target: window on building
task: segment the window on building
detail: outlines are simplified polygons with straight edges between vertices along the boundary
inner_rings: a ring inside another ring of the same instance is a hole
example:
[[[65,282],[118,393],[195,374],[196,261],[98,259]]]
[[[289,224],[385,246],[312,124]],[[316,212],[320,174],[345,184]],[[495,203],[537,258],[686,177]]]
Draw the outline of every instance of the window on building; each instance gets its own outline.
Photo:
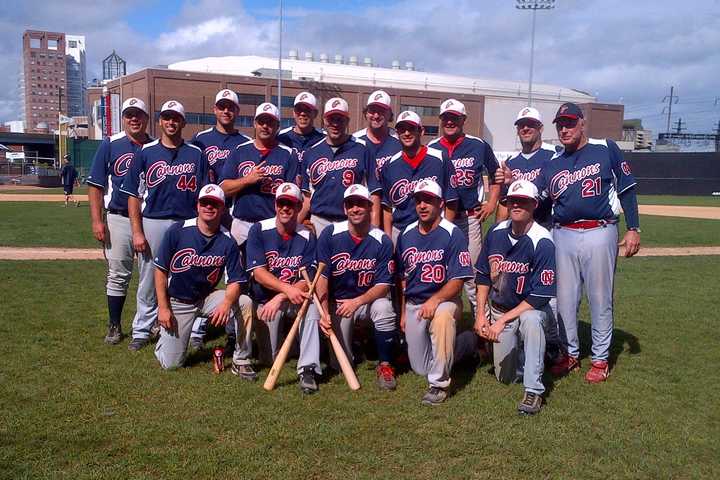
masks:
[[[41,48],[41,39],[37,38],[31,38],[30,41],[30,48],[34,48],[37,49]]]
[[[412,111],[416,113],[421,117],[426,116],[430,116],[435,117],[439,116],[440,108],[438,107],[425,106],[407,105],[401,105],[401,111],[407,110]]]
[[[290,96],[283,96],[282,99],[282,104],[281,108],[293,108],[294,106],[294,97]],[[277,95],[275,95],[271,97],[271,103],[275,104],[277,107]]]
[[[48,49],[51,50],[57,50],[58,48],[58,40],[56,39],[49,39],[48,42]]]
[[[434,137],[438,136],[439,130],[437,126],[424,126],[425,134],[426,135],[432,136]]]
[[[67,43],[69,44],[69,48],[77,48],[77,41],[71,40]]]
[[[257,94],[248,94],[238,93],[238,99],[240,104],[256,106],[261,104],[261,103],[265,102],[265,96]]]
[[[255,125],[253,125],[254,118],[251,116],[243,115],[239,115],[241,116],[236,117],[236,127],[240,127],[251,128]]]
[[[294,119],[292,118],[283,118],[281,121],[281,128],[286,128],[294,126]]]

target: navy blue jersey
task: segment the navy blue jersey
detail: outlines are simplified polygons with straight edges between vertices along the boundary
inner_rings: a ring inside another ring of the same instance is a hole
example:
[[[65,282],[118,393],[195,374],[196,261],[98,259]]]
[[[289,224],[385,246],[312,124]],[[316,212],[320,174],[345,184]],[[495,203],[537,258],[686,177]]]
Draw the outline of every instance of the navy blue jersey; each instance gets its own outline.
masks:
[[[208,182],[208,167],[200,149],[194,145],[184,142],[177,148],[169,148],[163,145],[159,139],[145,145],[132,161],[128,172],[123,179],[121,191],[129,195],[142,199],[141,211],[144,217],[162,219],[190,219],[197,215],[196,204],[200,189]]]
[[[296,183],[298,174],[298,161],[296,156],[289,147],[279,144],[275,147],[266,151],[259,150],[252,140],[237,147],[225,163],[221,176],[221,181],[238,179],[247,176],[253,167],[265,161],[263,168],[266,175],[263,179],[250,186],[246,187],[235,195],[231,212],[234,217],[249,222],[255,222],[273,217],[275,213],[275,193],[278,186],[285,182]]]
[[[135,143],[124,131],[102,140],[94,157],[90,172],[87,178],[87,183],[102,189],[104,193],[104,205],[106,209],[122,211],[127,211],[127,194],[120,191],[123,180],[129,169],[134,156],[142,149],[143,145]],[[147,144],[153,140],[148,137]]]
[[[522,179],[527,180],[532,182],[536,182],[539,175],[544,164],[549,161],[555,153],[555,148],[551,145],[543,143],[540,149],[527,155],[522,152],[507,160],[506,164],[511,171],[513,181]],[[549,226],[551,219],[552,201],[544,195],[534,213],[534,220],[544,226]],[[506,197],[509,185],[505,184],[502,189],[501,198]]]
[[[428,234],[422,234],[419,230],[417,221],[408,225],[398,239],[396,255],[399,275],[406,281],[405,292],[406,299],[415,304],[423,303],[444,286],[449,280],[458,279],[468,279],[473,277],[472,262],[468,249],[468,242],[461,230],[449,221],[442,219],[437,227]]]
[[[464,211],[473,209],[481,204],[484,200],[484,185],[482,176],[484,171],[488,174],[490,183],[494,182],[495,173],[499,165],[490,145],[481,139],[470,135],[464,135],[454,144],[450,144],[443,136],[430,142],[428,146],[442,151],[444,158],[451,161],[456,170],[457,188],[459,198],[458,211]]]
[[[302,225],[297,225],[295,233],[288,236],[282,236],[277,230],[275,216],[254,224],[249,231],[246,246],[249,272],[259,267],[264,267],[279,280],[286,283],[293,284],[302,279],[299,269],[305,267],[311,279],[315,275],[316,237],[311,231]],[[251,287],[254,300],[259,303],[264,303],[268,301],[278,293],[265,288],[253,280]]]
[[[396,154],[402,150],[402,145],[398,138],[394,130],[391,129],[390,134],[382,143],[375,143],[367,136],[367,129],[363,129],[353,134],[354,137],[364,140],[365,144],[369,151],[370,157],[370,168],[374,173],[377,181],[381,183],[381,177],[380,173],[384,165]]]
[[[516,238],[512,234],[510,219],[499,223],[490,230],[485,239],[476,266],[476,284],[492,286],[490,274],[492,263],[497,262],[497,271],[501,276],[501,285],[496,285],[491,289],[490,298],[493,302],[509,309],[516,307],[524,300],[535,303],[530,297],[553,298],[556,294],[555,249],[550,232],[535,222],[526,234]]]
[[[369,169],[369,153],[363,141],[350,136],[346,142],[336,148],[336,151],[324,140],[317,143],[305,152],[302,165],[302,190],[311,194],[310,213],[331,219],[344,219],[343,198],[345,189],[353,184],[362,184],[367,186],[370,193],[378,192],[380,187]]]
[[[155,266],[168,273],[168,296],[191,302],[201,301],[214,290],[225,272],[225,283],[247,282],[247,276],[242,264],[240,252],[236,243],[227,229],[223,227],[214,235],[209,237],[203,234],[197,226],[197,217],[171,226],[166,233],[154,261]]]
[[[300,163],[302,163],[304,152],[319,141],[324,139],[325,135],[323,132],[316,128],[312,129],[309,134],[305,135],[295,132],[293,127],[288,127],[279,131],[277,139],[282,144],[293,149]]]
[[[365,238],[360,240],[352,237],[349,231],[348,222],[344,221],[332,224],[329,228],[324,229],[318,240],[317,251],[317,260],[328,265],[321,275],[329,279],[329,290],[333,299],[348,299],[355,298],[363,294],[375,285],[393,285],[395,265],[393,257],[393,247],[391,239],[379,229],[373,227]]]
[[[75,182],[78,176],[78,172],[71,164],[67,164],[62,168],[60,176],[61,176],[62,182],[64,186],[72,186]]]
[[[553,203],[553,221],[561,225],[583,220],[617,219],[620,212],[620,203],[618,195],[636,184],[629,165],[623,158],[622,154],[616,143],[611,140],[588,139],[588,144],[573,153],[567,153],[562,149],[543,167],[536,181],[539,191],[546,191]]]
[[[247,142],[251,139],[245,135],[238,132],[227,134],[218,131],[216,126],[199,132],[190,141],[201,149],[209,167],[209,183],[218,183],[222,172],[224,163],[230,156],[232,152],[237,146]]]
[[[455,201],[459,198],[455,188],[455,170],[452,164],[444,159],[440,151],[432,148],[422,147],[414,159],[410,159],[401,151],[396,154],[386,163],[381,172],[382,198],[382,204],[391,208],[393,217],[393,226],[401,230],[418,219],[413,198],[414,187],[421,181],[429,178],[439,184],[442,189],[445,202]]]

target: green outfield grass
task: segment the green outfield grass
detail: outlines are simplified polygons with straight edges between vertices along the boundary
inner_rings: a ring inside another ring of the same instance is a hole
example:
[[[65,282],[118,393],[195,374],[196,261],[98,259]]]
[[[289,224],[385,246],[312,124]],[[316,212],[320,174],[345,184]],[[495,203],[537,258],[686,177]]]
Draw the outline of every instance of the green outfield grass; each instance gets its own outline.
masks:
[[[662,205],[685,206],[701,206],[720,207],[720,196],[684,196],[662,195],[638,195],[638,203],[642,205]]]
[[[612,350],[617,363],[606,385],[585,385],[581,373],[550,383],[546,408],[535,418],[521,418],[514,412],[523,387],[499,385],[488,373],[488,365],[454,372],[455,392],[445,405],[431,408],[418,404],[426,382],[411,373],[400,374],[397,392],[379,393],[367,362],[358,368],[363,389],[352,394],[337,375],[321,385],[319,395],[302,398],[289,367],[284,370],[278,390],[267,394],[259,384],[243,383],[228,373],[213,375],[207,358],[194,357],[194,365],[174,372],[159,371],[150,347],[134,355],[124,344],[112,347],[101,344],[105,326],[103,262],[0,262],[0,280],[8,293],[0,297],[4,314],[0,319],[4,358],[0,367],[0,478],[280,478],[356,479],[367,478],[715,478],[720,465],[720,414],[715,401],[719,381],[715,313],[720,307],[713,278],[720,267],[720,257],[689,257],[680,259],[645,258],[619,261],[616,294],[616,328]],[[585,352],[590,327],[583,307],[581,329]],[[130,306],[124,314],[126,326],[134,309]]]

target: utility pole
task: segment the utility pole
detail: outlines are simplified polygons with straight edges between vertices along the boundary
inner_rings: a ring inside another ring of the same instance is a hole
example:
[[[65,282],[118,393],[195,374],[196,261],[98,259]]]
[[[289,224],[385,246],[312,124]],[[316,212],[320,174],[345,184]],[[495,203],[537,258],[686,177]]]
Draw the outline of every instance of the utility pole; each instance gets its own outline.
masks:
[[[682,118],[679,118],[675,124],[675,133],[680,134],[681,134],[683,130],[687,130],[686,129],[683,125],[683,123],[687,123],[682,121]]]
[[[665,96],[662,101],[663,103],[668,101],[667,114],[667,123],[666,132],[670,134],[670,127],[671,117],[672,105],[678,103],[679,97],[674,95],[674,86],[671,86],[670,92],[670,96]],[[663,109],[664,114],[665,109]]]
[[[532,10],[531,48],[530,55],[530,67],[528,89],[528,106],[532,106],[532,87],[533,79],[534,57],[535,32],[536,18],[536,14],[537,10],[550,10],[554,8],[555,0],[516,0],[516,9],[523,10]]]
[[[720,152],[720,120],[719,119],[716,127],[715,130],[715,152]]]
[[[280,119],[279,119],[282,124],[282,35],[283,13],[283,1],[281,0],[279,2],[279,39],[278,62],[278,90],[277,99],[278,97],[277,105],[279,113]]]

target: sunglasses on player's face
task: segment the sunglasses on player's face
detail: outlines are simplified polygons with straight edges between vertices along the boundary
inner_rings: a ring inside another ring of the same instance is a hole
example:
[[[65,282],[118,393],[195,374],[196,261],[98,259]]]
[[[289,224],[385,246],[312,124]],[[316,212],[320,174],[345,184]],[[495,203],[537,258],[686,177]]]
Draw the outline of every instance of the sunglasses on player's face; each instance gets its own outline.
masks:
[[[205,207],[205,208],[210,207],[216,209],[220,208],[220,203],[217,201],[209,199],[200,199],[199,202],[200,206]]]
[[[565,117],[560,117],[555,121],[556,127],[559,130],[563,128],[572,129],[578,125],[579,119],[575,118]]]

